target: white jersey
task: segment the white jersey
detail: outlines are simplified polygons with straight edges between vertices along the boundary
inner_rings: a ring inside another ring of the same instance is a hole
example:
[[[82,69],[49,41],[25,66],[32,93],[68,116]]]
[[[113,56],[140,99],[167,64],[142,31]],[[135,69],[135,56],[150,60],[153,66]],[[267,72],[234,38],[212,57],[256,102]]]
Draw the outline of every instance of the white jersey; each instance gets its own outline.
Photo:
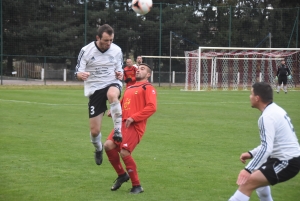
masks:
[[[300,148],[297,137],[290,119],[285,110],[280,107],[275,103],[271,103],[271,104],[267,106],[260,117],[258,121],[259,130],[260,130],[261,145],[250,151],[253,156],[253,158],[246,167],[251,172],[259,168],[266,161],[268,157],[272,158],[276,158],[282,161],[286,160],[290,160],[291,158],[300,156]]]
[[[122,66],[123,62],[123,55],[120,47],[112,43],[110,47],[107,51],[103,52],[98,48],[95,41],[93,41],[87,45],[82,48],[79,54],[76,68],[76,72],[89,72],[90,74],[89,78],[84,82],[84,95],[88,97],[92,95],[96,90],[102,89],[113,83],[118,83],[122,88],[122,82],[116,78],[115,71],[123,72]]]

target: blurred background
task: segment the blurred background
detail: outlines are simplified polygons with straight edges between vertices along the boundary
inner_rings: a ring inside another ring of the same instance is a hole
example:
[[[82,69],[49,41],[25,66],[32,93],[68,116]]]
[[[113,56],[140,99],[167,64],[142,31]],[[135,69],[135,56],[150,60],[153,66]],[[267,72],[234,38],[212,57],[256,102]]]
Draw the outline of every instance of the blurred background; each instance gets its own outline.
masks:
[[[77,61],[77,57],[81,48],[95,39],[97,28],[104,24],[110,24],[116,32],[114,42],[122,48],[124,59],[129,58],[135,60],[138,55],[146,56],[143,61],[154,66],[153,82],[169,82],[170,76],[170,61],[176,76],[176,83],[185,83],[186,64],[184,59],[176,59],[176,57],[184,57],[184,52],[195,50],[200,46],[221,47],[280,48],[299,48],[299,16],[300,2],[296,0],[202,0],[195,1],[187,0],[174,0],[170,1],[164,0],[155,1],[150,12],[143,16],[136,14],[131,8],[131,0],[116,1],[100,0],[1,0],[1,17],[0,21],[1,29],[1,84],[3,79],[40,79],[74,81],[73,75]],[[295,85],[299,84],[299,64],[292,68]],[[171,56],[175,58],[170,59],[162,57]],[[296,57],[298,64],[300,58]]]

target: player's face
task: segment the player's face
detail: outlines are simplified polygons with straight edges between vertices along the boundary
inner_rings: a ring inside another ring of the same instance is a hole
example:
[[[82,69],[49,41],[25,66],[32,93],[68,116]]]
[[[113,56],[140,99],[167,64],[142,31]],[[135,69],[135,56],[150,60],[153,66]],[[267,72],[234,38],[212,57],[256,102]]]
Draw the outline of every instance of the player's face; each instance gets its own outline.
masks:
[[[109,49],[111,44],[112,44],[114,38],[114,34],[110,35],[105,32],[102,35],[102,36],[101,40],[99,36],[96,36],[97,40],[97,44],[101,51],[105,51]]]
[[[132,60],[131,59],[127,59],[126,61],[126,65],[129,66],[133,66]]]
[[[137,57],[137,62],[138,64],[142,63],[142,57],[138,56],[140,57]]]
[[[150,73],[148,72],[149,68],[147,66],[141,65],[140,65],[136,72],[136,80],[139,81],[145,81],[150,77]]]
[[[258,96],[255,95],[253,91],[253,87],[251,90],[250,99],[251,106],[252,108],[256,108],[256,107],[258,100]]]
[[[281,64],[284,65],[285,63],[285,61],[281,61]]]

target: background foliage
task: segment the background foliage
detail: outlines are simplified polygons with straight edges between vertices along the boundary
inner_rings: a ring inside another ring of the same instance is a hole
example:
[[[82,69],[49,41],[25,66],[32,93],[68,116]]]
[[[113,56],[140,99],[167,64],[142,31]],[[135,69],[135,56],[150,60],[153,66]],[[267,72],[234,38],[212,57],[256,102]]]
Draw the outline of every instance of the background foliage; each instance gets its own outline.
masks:
[[[66,63],[69,69],[75,69],[76,59],[81,47],[95,39],[97,26],[108,23],[115,29],[115,43],[121,47],[125,58],[134,58],[138,55],[145,55],[166,56],[170,55],[170,31],[172,36],[172,56],[183,56],[183,51],[195,49],[199,46],[264,47],[275,47],[280,48],[299,47],[299,1],[295,0],[202,0],[195,1],[187,0],[165,0],[155,1],[151,12],[144,16],[138,16],[131,8],[131,0],[116,1],[90,0],[85,4],[85,0],[3,0],[2,2],[3,58],[7,63],[7,72],[11,73],[13,69],[12,60],[24,60],[32,62],[49,62]],[[172,63],[174,71],[184,71],[178,63],[182,61]],[[268,36],[270,32],[272,36],[270,45]],[[167,59],[161,62],[168,63]]]

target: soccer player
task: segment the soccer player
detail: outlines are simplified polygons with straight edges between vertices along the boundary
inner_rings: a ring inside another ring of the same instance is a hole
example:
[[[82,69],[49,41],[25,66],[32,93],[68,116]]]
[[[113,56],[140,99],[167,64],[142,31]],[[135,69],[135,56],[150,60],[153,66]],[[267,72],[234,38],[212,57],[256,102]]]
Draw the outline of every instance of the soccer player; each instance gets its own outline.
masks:
[[[132,66],[135,66],[137,69],[142,62],[143,64],[143,61],[142,56],[137,56],[136,62],[137,63]]]
[[[148,81],[148,79],[151,75],[152,68],[147,64],[141,63],[136,73],[136,83],[125,90],[124,95],[121,102],[122,106],[122,128],[123,140],[120,144],[113,140],[113,136],[114,132],[112,131],[108,137],[104,145],[106,153],[110,162],[118,176],[111,188],[112,191],[119,189],[123,183],[131,179],[132,187],[129,193],[136,194],[143,192],[138,175],[136,163],[131,155],[137,145],[141,140],[145,131],[147,120],[156,110],[157,106],[156,97],[156,90]],[[126,167],[126,172],[124,169],[119,158],[121,157]]]
[[[84,95],[89,98],[88,108],[89,114],[90,138],[95,148],[94,158],[97,165],[101,165],[103,157],[103,148],[101,140],[101,132],[102,120],[104,113],[107,109],[106,102],[108,100],[110,104],[110,109],[114,125],[114,132],[113,139],[118,142],[122,142],[121,126],[122,112],[119,98],[121,94],[123,73],[122,66],[122,53],[121,48],[113,43],[114,35],[114,31],[112,27],[106,24],[104,24],[98,28],[96,40],[83,47],[80,52],[78,58],[78,62],[76,68],[75,77],[79,80],[84,81]]]
[[[286,95],[287,91],[287,85],[286,87],[288,76],[292,75],[291,74],[291,73],[288,67],[286,66],[285,61],[283,58],[281,61],[281,65],[279,66],[277,70],[276,79],[278,79],[277,93],[281,92],[280,91],[281,86],[283,83],[283,89]]]
[[[252,150],[241,154],[240,158],[241,162],[245,163],[247,159],[252,159],[243,170],[241,170],[238,176],[237,183],[240,186],[233,196],[228,201],[247,201],[250,199],[251,193],[255,190],[261,201],[272,201],[272,198],[269,185],[274,185],[288,180],[297,175],[300,169],[300,149],[297,137],[290,119],[285,110],[273,102],[273,92],[272,88],[268,83],[261,82],[253,84],[251,91],[250,98],[251,106],[261,111],[262,113],[258,121],[258,125],[260,133],[261,144]]]
[[[133,66],[133,63],[131,59],[127,59],[126,62],[126,67],[124,69],[124,80],[126,84],[126,88],[132,85],[136,82],[135,76],[137,69],[137,68]]]

